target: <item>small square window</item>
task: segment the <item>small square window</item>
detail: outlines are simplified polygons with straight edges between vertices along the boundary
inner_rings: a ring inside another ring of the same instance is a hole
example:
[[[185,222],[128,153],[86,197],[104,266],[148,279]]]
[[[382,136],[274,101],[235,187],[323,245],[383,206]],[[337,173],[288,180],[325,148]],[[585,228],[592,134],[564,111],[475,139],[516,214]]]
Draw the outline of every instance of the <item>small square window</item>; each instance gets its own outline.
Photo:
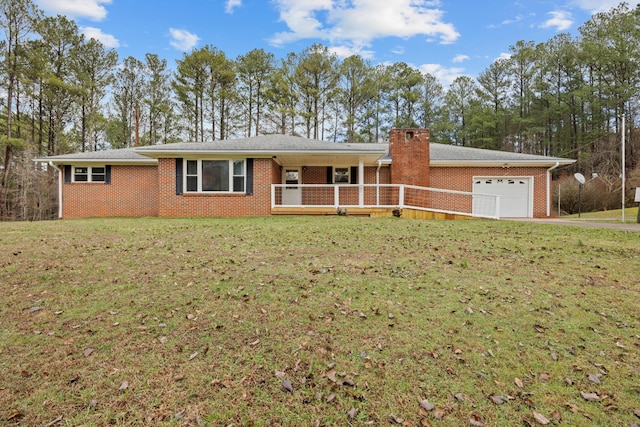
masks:
[[[342,168],[336,167],[334,170],[334,183],[337,184],[348,184],[350,181],[350,168]]]
[[[79,182],[88,182],[89,178],[88,168],[86,167],[75,167],[74,170],[74,181]]]

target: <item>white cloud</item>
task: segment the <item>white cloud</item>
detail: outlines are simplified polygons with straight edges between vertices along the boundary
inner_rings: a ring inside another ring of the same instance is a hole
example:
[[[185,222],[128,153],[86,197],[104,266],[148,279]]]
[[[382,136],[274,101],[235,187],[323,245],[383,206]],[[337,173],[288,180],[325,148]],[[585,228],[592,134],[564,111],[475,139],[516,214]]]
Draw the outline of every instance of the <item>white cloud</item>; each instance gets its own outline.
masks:
[[[374,52],[362,46],[356,46],[342,45],[340,46],[329,46],[328,49],[330,52],[343,59],[353,55],[358,55],[364,59],[374,59]]]
[[[471,58],[467,55],[459,54],[455,56],[452,61],[454,63],[460,63],[470,59]]]
[[[515,18],[502,21],[501,25],[509,25],[520,22],[523,20],[523,15],[517,15]]]
[[[190,51],[192,49],[196,46],[200,39],[198,36],[186,30],[180,29],[170,28],[169,30],[172,40],[170,41],[170,45],[175,48],[184,52]]]
[[[105,47],[110,48],[119,48],[120,44],[119,40],[112,35],[103,33],[101,29],[93,27],[80,27],[80,31],[84,34],[87,39],[93,38],[101,42]]]
[[[107,11],[103,5],[108,5],[112,3],[112,0],[36,0],[35,2],[44,10],[49,13],[64,15],[75,18],[85,18],[96,21],[102,21],[107,15]]]
[[[465,75],[463,68],[454,67],[450,68],[446,68],[439,64],[424,64],[417,67],[421,72],[430,74],[437,78],[440,83],[447,87],[458,77]]]
[[[621,2],[620,0],[572,0],[570,3],[581,9],[588,11],[592,13],[605,12],[610,10],[613,8],[618,6]],[[640,2],[636,1],[628,1],[627,3],[631,5],[632,9],[636,5],[640,4]]]
[[[278,33],[273,36],[271,43],[277,46],[299,40],[313,38],[329,41],[331,43],[341,41],[360,48],[368,47],[374,39],[389,37],[409,38],[421,35],[436,39],[443,44],[454,43],[460,35],[453,25],[444,21],[444,12],[438,8],[440,1],[415,0],[274,0],[282,21],[287,25],[288,31]]]
[[[512,55],[511,53],[507,53],[503,52],[504,53],[500,53],[499,57],[495,59],[496,61],[502,59],[510,59]]]
[[[242,6],[242,0],[226,0],[225,12],[229,14],[232,14],[235,8]]]
[[[574,21],[571,13],[564,11],[552,11],[547,14],[551,17],[539,26],[542,28],[555,28],[557,32],[568,30],[573,25]]]

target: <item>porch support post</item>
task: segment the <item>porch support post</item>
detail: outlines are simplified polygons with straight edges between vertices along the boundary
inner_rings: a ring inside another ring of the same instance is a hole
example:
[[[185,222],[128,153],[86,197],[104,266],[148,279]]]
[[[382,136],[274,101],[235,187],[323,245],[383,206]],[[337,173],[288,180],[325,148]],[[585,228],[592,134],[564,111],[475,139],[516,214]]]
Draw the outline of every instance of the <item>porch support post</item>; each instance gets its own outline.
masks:
[[[275,208],[276,204],[275,191],[275,184],[271,184],[271,207],[272,209]]]
[[[359,196],[359,206],[362,207],[364,206],[364,183],[365,185],[364,178],[364,165],[363,158],[359,158],[358,173]]]
[[[334,184],[333,186],[334,192],[334,207],[337,208],[340,206],[339,201],[339,190],[338,185]]]

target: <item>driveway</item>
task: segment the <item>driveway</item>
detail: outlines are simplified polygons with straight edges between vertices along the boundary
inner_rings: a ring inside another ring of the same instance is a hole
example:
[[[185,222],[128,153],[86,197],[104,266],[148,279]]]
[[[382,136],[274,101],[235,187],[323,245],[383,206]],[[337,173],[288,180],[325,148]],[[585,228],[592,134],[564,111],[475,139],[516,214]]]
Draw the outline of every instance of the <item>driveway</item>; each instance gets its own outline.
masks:
[[[590,220],[560,219],[562,218],[545,219],[533,218],[504,218],[507,220],[545,224],[576,226],[592,228],[613,229],[624,231],[631,231],[640,232],[640,224],[636,223],[609,222],[605,222]]]

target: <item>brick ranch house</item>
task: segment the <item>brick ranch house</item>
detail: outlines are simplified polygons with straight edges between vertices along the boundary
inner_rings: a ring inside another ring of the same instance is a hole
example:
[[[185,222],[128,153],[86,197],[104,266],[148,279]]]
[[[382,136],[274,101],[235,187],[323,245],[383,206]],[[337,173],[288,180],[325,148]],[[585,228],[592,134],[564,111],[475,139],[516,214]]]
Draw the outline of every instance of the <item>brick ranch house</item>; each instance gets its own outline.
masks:
[[[428,129],[392,129],[388,143],[332,143],[285,135],[267,135],[202,143],[180,143],[61,155],[35,159],[59,170],[59,218],[112,217],[206,217],[263,216],[281,213],[334,213],[341,206],[354,211],[359,208],[396,208],[414,206],[429,211],[496,217],[549,217],[551,207],[551,169],[570,164],[575,160],[430,143]],[[487,195],[493,214],[480,213],[482,195]]]

